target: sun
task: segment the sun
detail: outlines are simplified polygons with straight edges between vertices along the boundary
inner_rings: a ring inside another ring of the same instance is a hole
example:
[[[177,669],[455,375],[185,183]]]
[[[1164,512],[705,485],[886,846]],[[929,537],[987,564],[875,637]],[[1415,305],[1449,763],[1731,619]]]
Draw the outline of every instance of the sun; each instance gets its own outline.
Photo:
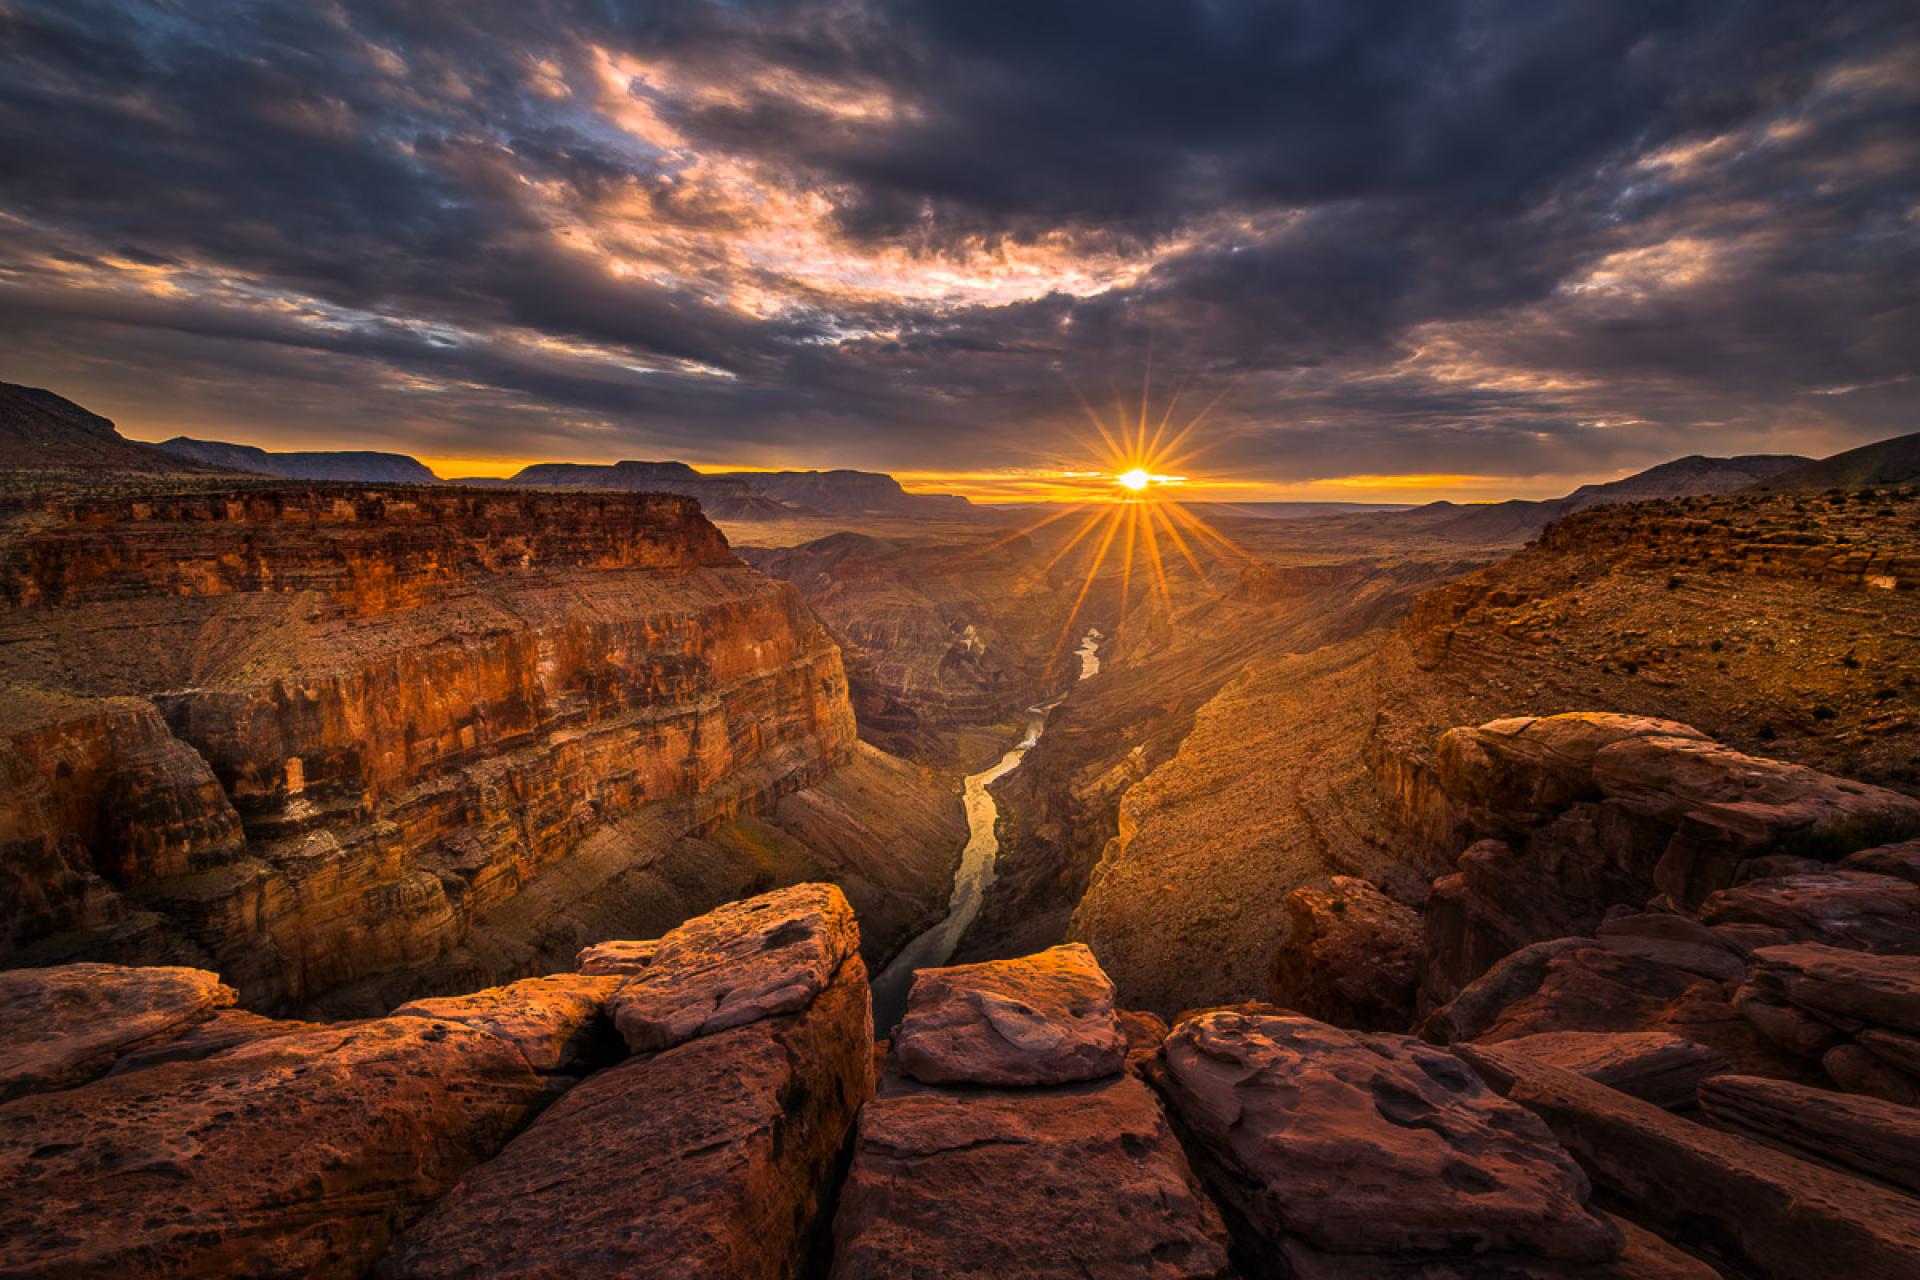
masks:
[[[1151,482],[1152,476],[1145,470],[1138,467],[1124,472],[1115,477],[1116,481],[1128,490],[1137,492],[1145,490]]]

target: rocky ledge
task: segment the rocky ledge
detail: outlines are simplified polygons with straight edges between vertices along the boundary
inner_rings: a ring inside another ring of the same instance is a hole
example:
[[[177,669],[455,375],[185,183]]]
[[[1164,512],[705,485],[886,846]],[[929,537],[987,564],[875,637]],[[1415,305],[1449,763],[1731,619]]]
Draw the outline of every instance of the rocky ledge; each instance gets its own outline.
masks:
[[[408,1005],[383,1018],[325,1026],[234,1015],[213,975],[95,966],[13,972],[0,1011],[7,1041],[40,1040],[32,1070],[14,1072],[0,1116],[0,1275],[498,1277],[1061,1277],[1514,1278],[1904,1277],[1920,1262],[1914,1107],[1700,1065],[1662,1038],[1437,1045],[1401,1034],[1350,1030],[1269,1004],[1198,1011],[1167,1027],[1114,1006],[1112,986],[1084,947],[921,973],[900,1028],[876,1046],[857,922],[837,888],[808,884],[722,907],[657,940],[590,947],[578,972]],[[1799,954],[1771,957],[1784,998],[1892,1027],[1906,1015],[1898,991],[1835,971]],[[1658,1063],[1672,1110],[1634,1095],[1634,1063]]]

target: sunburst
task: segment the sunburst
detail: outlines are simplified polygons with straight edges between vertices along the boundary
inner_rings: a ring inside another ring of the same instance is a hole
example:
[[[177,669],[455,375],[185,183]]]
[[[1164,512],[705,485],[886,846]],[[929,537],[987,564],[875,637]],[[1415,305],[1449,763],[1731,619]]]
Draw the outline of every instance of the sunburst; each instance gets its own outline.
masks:
[[[1067,656],[1075,627],[1097,580],[1107,571],[1119,577],[1118,617],[1123,623],[1132,604],[1137,575],[1171,615],[1174,608],[1173,576],[1187,572],[1200,581],[1211,581],[1219,563],[1249,562],[1253,558],[1181,500],[1180,489],[1195,481],[1192,464],[1204,450],[1195,437],[1225,394],[1224,390],[1176,428],[1175,423],[1185,388],[1179,386],[1153,418],[1151,372],[1143,379],[1137,407],[1117,397],[1111,418],[1096,411],[1077,387],[1073,387],[1094,437],[1080,443],[1097,467],[1076,466],[1078,472],[1106,477],[1111,489],[1106,495],[1069,505],[1009,535],[1002,543],[1069,519],[1079,519],[1043,567],[1048,573],[1077,553],[1085,565],[1074,600],[1053,647],[1050,665],[1057,665]],[[1202,565],[1202,558],[1214,561],[1214,571]]]

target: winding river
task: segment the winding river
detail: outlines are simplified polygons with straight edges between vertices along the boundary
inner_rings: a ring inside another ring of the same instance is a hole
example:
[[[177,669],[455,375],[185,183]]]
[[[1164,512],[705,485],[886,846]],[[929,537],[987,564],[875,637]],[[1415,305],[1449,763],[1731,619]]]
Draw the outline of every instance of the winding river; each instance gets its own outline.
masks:
[[[987,788],[1018,766],[1043,733],[1049,713],[1065,698],[1064,694],[1027,710],[1027,726],[1022,738],[993,765],[964,779],[963,801],[969,836],[957,870],[946,916],[907,944],[872,983],[875,1028],[885,1035],[903,1014],[916,971],[945,964],[980,911],[986,891],[992,883],[997,852],[997,805]],[[1102,637],[1097,629],[1090,629],[1075,652],[1080,662],[1079,681],[1099,671],[1098,643]]]

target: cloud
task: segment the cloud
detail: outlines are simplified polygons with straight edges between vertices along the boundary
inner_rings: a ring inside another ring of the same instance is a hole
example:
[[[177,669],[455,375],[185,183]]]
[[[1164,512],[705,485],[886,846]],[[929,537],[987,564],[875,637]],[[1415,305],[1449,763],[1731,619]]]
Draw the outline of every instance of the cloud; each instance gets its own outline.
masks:
[[[273,444],[398,444],[438,456],[690,456],[700,461],[985,470],[1070,467],[1089,435],[1073,387],[1104,410],[1153,363],[1161,393],[1216,408],[1204,464],[1225,473],[1294,484],[1381,473],[1515,477],[1610,473],[1689,451],[1832,450],[1913,426],[1920,314],[1920,18],[1901,3],[1424,3],[849,0],[609,5],[539,0],[156,8],[91,0],[8,0],[0,9],[0,376],[52,386],[146,434],[185,429]]]

